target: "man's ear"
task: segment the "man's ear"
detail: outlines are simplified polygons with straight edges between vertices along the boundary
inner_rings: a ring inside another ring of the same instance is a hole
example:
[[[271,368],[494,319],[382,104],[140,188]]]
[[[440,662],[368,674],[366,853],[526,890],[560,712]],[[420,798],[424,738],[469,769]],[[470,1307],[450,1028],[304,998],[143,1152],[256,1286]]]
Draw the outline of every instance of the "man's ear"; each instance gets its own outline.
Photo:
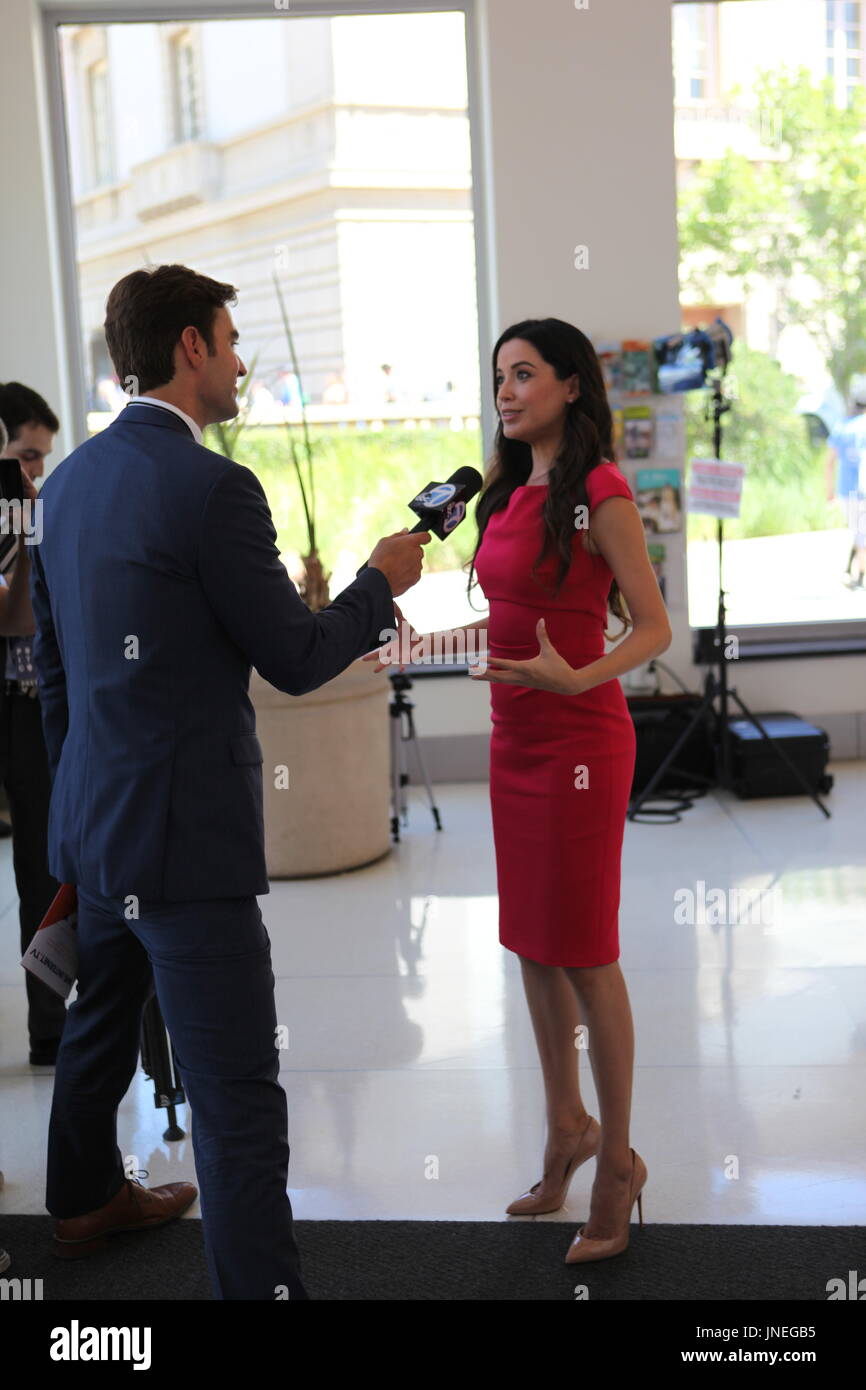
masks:
[[[178,342],[175,347],[175,374],[180,366],[187,366],[194,370],[198,367],[207,355],[207,346],[198,329],[193,325],[189,325],[184,329]]]

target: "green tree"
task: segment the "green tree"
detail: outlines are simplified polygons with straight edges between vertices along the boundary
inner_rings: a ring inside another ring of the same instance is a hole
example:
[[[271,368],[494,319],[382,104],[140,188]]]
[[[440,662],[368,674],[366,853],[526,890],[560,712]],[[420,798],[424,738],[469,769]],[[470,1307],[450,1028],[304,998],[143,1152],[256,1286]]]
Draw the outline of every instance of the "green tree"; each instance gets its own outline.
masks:
[[[776,289],[778,326],[800,325],[807,330],[822,353],[837,389],[847,396],[851,376],[866,369],[866,88],[856,87],[849,109],[835,105],[832,77],[814,86],[807,68],[761,72],[753,87],[762,115],[762,129],[778,142],[759,161],[729,150],[721,159],[701,161],[679,200],[682,291],[711,301],[715,279],[722,274],[741,281],[747,294],[760,275]]]
[[[737,340],[733,345],[731,369],[738,387],[731,409],[722,416],[722,459],[743,464],[746,470],[740,518],[724,523],[727,539],[742,539],[823,529],[843,524],[843,519],[832,513],[826,501],[824,478],[824,450],[811,447],[803,419],[794,409],[802,392],[796,378],[785,372],[774,358]],[[686,459],[713,457],[713,421],[706,418],[706,397],[703,391],[686,392],[684,405],[686,424]],[[695,540],[715,538],[716,520],[699,515],[688,516],[688,538]]]

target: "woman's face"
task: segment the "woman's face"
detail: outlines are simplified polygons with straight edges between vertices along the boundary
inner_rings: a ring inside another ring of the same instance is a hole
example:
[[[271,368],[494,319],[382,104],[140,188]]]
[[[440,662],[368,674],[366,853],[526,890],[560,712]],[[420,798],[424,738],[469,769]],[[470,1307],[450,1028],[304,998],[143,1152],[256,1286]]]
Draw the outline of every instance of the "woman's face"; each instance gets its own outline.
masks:
[[[579,396],[579,381],[577,374],[566,380],[560,380],[552,367],[527,340],[513,339],[504,343],[499,352],[496,371],[496,402],[505,436],[529,443],[562,430],[567,402]]]

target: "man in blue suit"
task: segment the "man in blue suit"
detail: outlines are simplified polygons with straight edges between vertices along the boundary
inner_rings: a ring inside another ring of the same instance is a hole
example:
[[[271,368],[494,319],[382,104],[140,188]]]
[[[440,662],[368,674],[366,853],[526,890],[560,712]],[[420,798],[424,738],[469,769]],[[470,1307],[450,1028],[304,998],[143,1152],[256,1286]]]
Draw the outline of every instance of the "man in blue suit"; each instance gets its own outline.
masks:
[[[121,384],[136,394],[111,425],[73,451],[47,478],[41,491],[42,541],[32,548],[31,592],[37,631],[33,649],[52,781],[48,834],[50,872],[78,887],[79,980],[58,1054],[49,1134],[46,1206],[55,1219],[55,1252],[68,1259],[100,1249],[112,1232],[161,1224],[186,1210],[199,1194],[189,1182],[147,1189],[125,1175],[116,1137],[116,1112],[137,1067],[142,1009],[152,976],[189,1102],[206,1253],[216,1299],[306,1299],[287,1189],[287,1107],[279,1073],[270,942],[255,896],[269,892],[263,841],[262,758],[248,686],[251,666],[279,690],[298,696],[321,686],[377,646],[401,616],[392,601],[419,580],[428,533],[401,533],[379,540],[364,571],[323,612],[311,614],[285,572],[264,491],[253,471],[202,447],[203,427],[237,416],[238,335],[226,306],[237,298],[235,289],[177,264],[137,270],[114,285],[107,302],[106,339]]]

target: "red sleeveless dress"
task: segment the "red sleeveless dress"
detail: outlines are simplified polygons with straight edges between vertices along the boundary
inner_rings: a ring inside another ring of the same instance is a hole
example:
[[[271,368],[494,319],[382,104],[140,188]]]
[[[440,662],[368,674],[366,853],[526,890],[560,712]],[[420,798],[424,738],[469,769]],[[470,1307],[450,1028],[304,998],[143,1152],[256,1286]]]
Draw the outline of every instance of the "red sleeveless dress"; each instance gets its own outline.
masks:
[[[491,683],[490,797],[499,893],[499,938],[506,949],[548,965],[599,966],[619,959],[618,920],[622,839],[635,765],[635,731],[620,683],[615,677],[585,693],[573,697],[511,684]],[[613,572],[601,555],[592,556],[583,549],[584,529],[575,529],[570,567],[556,599],[549,594],[557,573],[558,552],[551,553],[536,572],[549,591],[544,592],[530,573],[543,541],[542,510],[547,484],[517,486],[506,506],[490,517],[476,559],[476,573],[490,609],[488,628],[489,656],[525,661],[539,654],[535,625],[543,615],[551,643],[572,667],[580,667],[604,655],[604,626],[618,632],[621,626],[605,607]],[[611,495],[634,499],[627,480],[614,463],[603,460],[586,478],[590,512]]]

